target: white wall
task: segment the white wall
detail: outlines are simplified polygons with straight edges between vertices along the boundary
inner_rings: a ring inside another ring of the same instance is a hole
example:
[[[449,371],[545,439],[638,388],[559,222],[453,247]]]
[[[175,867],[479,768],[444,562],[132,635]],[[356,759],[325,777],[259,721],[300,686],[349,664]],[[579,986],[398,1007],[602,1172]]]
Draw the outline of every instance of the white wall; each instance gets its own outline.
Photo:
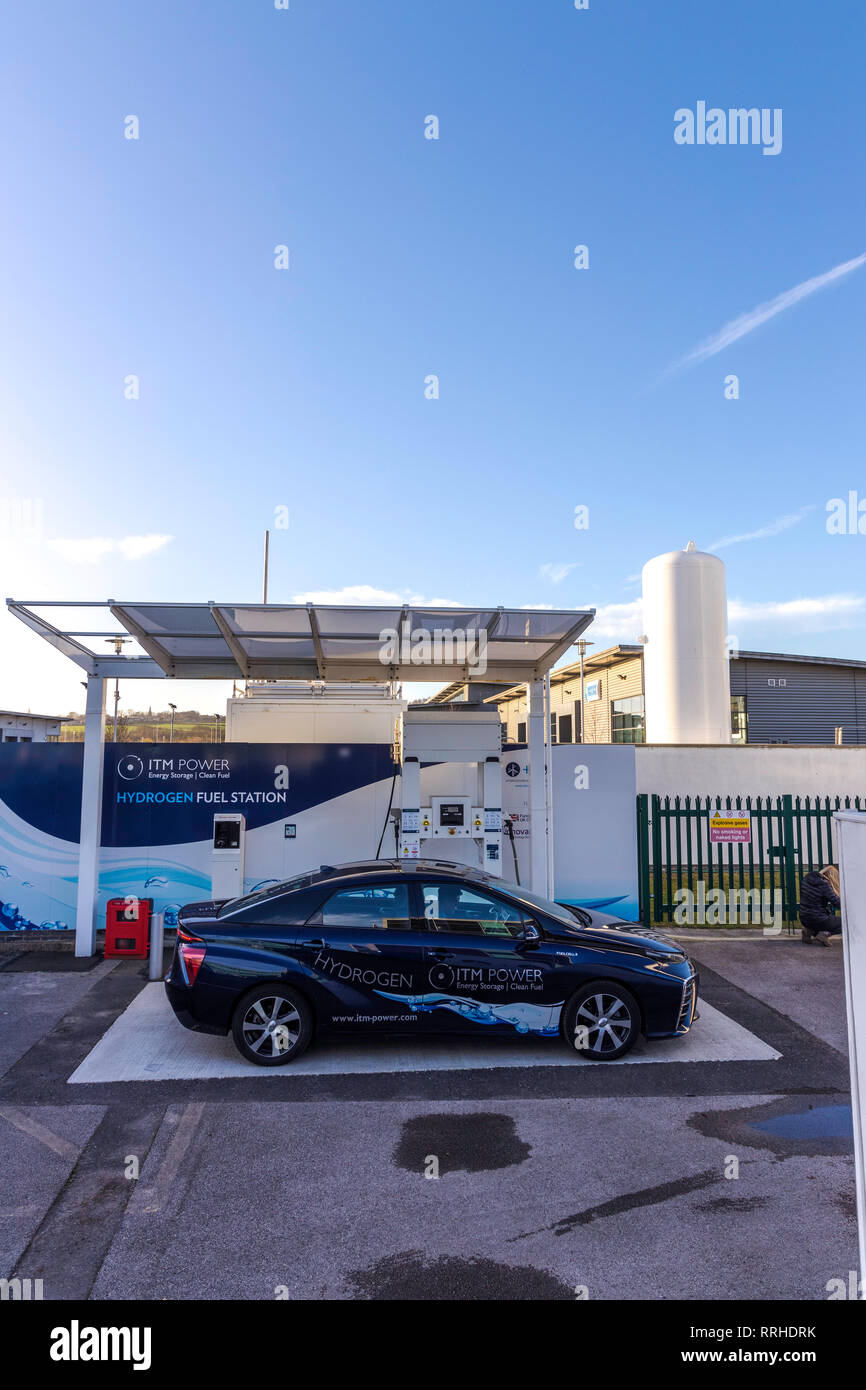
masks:
[[[741,796],[777,796],[788,793],[797,796],[866,797],[866,747],[808,746],[779,745],[699,746],[636,745],[637,792],[662,795]]]

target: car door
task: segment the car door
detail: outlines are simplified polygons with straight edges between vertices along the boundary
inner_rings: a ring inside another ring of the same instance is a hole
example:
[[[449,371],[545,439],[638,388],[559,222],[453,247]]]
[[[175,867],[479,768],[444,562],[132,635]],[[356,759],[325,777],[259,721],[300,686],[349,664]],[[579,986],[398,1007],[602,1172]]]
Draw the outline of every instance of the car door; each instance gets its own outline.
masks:
[[[563,1000],[561,972],[557,970],[552,952],[526,908],[506,897],[458,880],[431,880],[419,882],[424,961],[424,1027],[431,1031],[475,1032],[481,1029],[548,1036],[556,1035]],[[527,927],[536,940],[527,940]]]
[[[405,881],[382,882],[381,878],[369,883],[354,883],[335,889],[297,935],[296,954],[314,998],[319,1025],[329,1031],[418,1031],[423,971],[423,937],[411,920],[408,889]]]

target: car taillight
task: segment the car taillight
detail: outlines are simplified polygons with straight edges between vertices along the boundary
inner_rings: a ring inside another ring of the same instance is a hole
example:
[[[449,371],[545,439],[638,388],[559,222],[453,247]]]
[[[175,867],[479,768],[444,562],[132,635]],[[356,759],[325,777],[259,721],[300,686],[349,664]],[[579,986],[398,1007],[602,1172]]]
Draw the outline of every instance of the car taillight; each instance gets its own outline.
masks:
[[[203,941],[178,930],[177,943],[182,975],[187,985],[193,987],[206,953],[206,945]]]

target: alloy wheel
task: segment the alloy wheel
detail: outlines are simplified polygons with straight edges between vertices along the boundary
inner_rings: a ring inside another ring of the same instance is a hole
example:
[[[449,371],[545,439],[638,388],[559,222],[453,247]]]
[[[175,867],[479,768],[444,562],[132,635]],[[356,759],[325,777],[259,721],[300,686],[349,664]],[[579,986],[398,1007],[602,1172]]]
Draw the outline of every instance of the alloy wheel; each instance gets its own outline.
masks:
[[[300,1013],[291,1001],[281,996],[272,996],[254,1000],[246,1010],[242,1025],[243,1040],[252,1051],[265,1057],[277,1057],[291,1051],[297,1043],[301,1029]]]
[[[575,1045],[585,1052],[603,1054],[615,1051],[627,1041],[632,1029],[632,1020],[629,1008],[621,998],[608,992],[600,992],[585,999],[577,1010],[575,1018],[576,1034],[584,1039],[583,1045],[576,1041]]]

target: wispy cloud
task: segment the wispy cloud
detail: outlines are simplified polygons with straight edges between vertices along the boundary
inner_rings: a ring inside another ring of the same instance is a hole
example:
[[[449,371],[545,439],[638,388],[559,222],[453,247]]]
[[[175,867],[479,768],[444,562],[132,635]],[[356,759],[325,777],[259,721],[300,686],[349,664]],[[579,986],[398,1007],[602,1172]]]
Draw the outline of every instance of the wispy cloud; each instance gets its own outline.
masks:
[[[398,606],[407,605],[421,607],[470,607],[452,599],[428,598],[410,591],[391,591],[363,584],[343,586],[341,589],[309,591],[293,595],[291,603],[310,603],[326,605],[369,606]]]
[[[837,282],[866,263],[866,252],[800,284],[728,322],[715,334],[707,339],[666,371],[665,375],[706,360],[802,300]]]
[[[585,635],[598,646],[610,643],[633,643],[643,631],[642,602],[639,598],[631,602],[596,605],[596,616],[592,625]],[[590,608],[594,604],[577,604],[578,608]]]
[[[161,534],[133,535],[120,538],[97,537],[81,538],[58,538],[47,541],[47,545],[64,559],[73,564],[94,564],[111,554],[118,554],[129,560],[141,559],[162,549],[174,539],[173,535]]]
[[[814,598],[803,597],[784,601],[745,601],[731,598],[728,604],[728,620],[731,627],[745,623],[774,623],[799,626],[843,627],[852,625],[866,614],[866,596],[850,594],[832,594]]]
[[[811,504],[796,512],[787,514],[753,531],[727,536],[706,547],[712,552],[743,542],[767,539],[775,536],[799,523],[807,515],[815,509],[815,504]]]
[[[787,632],[791,629],[808,630],[842,629],[855,626],[866,618],[866,596],[853,593],[839,593],[813,597],[801,597],[784,601],[728,599],[728,627],[733,632],[746,625],[761,625]],[[597,604],[596,617],[586,635],[599,647],[614,643],[633,643],[644,630],[644,621],[642,599],[627,603]],[[591,607],[593,604],[578,604],[577,607]]]
[[[574,570],[578,567],[579,562],[567,563],[561,562],[559,563],[553,562],[544,564],[539,568],[539,575],[543,578],[547,579],[554,584],[559,584]]]

